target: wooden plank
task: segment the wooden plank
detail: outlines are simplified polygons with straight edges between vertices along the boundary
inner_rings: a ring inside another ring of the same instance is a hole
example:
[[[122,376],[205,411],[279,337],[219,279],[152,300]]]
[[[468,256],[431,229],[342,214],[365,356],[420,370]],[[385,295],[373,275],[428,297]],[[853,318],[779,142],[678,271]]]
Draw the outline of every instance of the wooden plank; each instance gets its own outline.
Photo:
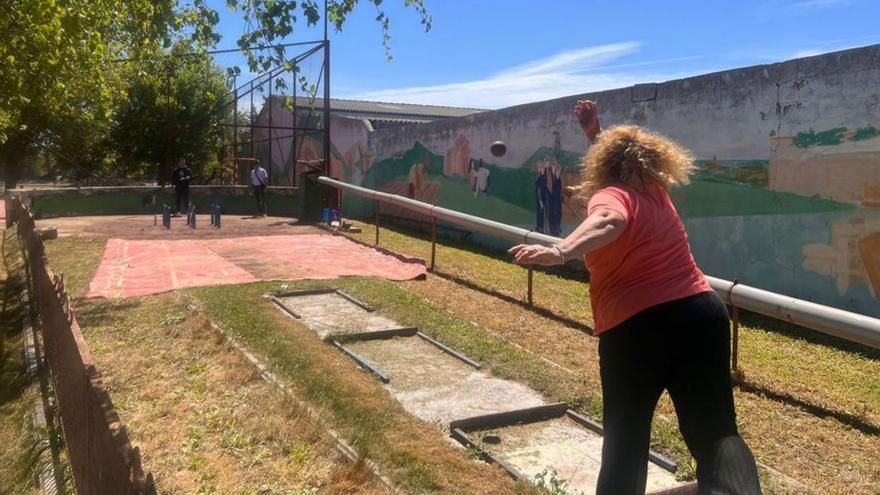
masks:
[[[481,369],[481,365],[462,354],[455,351],[450,348],[419,331],[417,334],[419,337],[433,345],[445,353],[456,358],[478,370]]]
[[[302,319],[301,315],[289,307],[273,295],[274,296],[270,296],[270,300],[280,308],[280,309],[296,319]]]
[[[603,427],[598,423],[590,419],[583,416],[572,410],[568,410],[566,413],[568,417],[577,423],[591,430],[600,435],[604,434]],[[649,460],[660,467],[672,473],[676,473],[678,467],[675,461],[659,453],[649,450]]]
[[[390,382],[390,378],[379,370],[376,366],[361,356],[347,349],[340,343],[334,340],[333,345],[352,359],[361,366],[368,370],[377,377],[381,381],[386,384]]]
[[[473,441],[464,431],[459,428],[452,428],[450,435],[452,438],[458,441],[467,448],[474,449],[480,453],[480,457],[483,461],[491,464],[495,464],[502,468],[506,473],[514,479],[529,483],[533,481],[524,476],[516,469],[488,451],[481,448],[481,446]]]
[[[692,482],[681,486],[661,490],[652,492],[646,495],[698,495],[698,485],[696,482]]]
[[[560,402],[551,404],[516,410],[490,414],[461,419],[450,422],[450,429],[458,428],[464,431],[471,431],[503,427],[526,423],[531,423],[562,416],[568,408],[568,404]]]
[[[351,295],[345,292],[340,289],[336,289],[336,293],[356,305],[369,312],[373,312],[374,308],[370,307],[370,306]]]
[[[277,297],[291,297],[326,294],[335,293],[339,290],[335,288],[320,288],[318,289],[309,289],[280,292],[273,293],[270,295]]]
[[[414,327],[401,327],[383,330],[346,334],[340,334],[332,336],[336,340],[345,343],[349,342],[386,339],[396,337],[410,337],[418,334],[418,328]]]

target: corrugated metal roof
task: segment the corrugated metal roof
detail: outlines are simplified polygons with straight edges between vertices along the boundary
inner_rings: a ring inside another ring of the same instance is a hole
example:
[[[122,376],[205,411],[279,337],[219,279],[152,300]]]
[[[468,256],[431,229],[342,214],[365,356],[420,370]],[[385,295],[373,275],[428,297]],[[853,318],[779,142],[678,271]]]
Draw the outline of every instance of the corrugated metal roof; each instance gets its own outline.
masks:
[[[483,109],[440,106],[355,100],[330,98],[330,105],[331,111],[364,114],[374,114],[391,115],[405,117],[445,118],[454,117],[461,117],[487,111]],[[314,106],[320,109],[323,105],[323,99],[317,97],[312,104],[308,97],[297,97],[297,104],[301,107]]]

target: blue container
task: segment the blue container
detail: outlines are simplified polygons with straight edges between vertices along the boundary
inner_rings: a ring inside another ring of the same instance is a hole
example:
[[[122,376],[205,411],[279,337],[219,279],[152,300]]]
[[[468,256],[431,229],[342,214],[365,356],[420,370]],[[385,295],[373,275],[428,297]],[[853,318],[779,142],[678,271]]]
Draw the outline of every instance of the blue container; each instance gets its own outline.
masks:
[[[322,211],[322,222],[325,223],[329,223],[330,221],[330,209],[325,207]]]

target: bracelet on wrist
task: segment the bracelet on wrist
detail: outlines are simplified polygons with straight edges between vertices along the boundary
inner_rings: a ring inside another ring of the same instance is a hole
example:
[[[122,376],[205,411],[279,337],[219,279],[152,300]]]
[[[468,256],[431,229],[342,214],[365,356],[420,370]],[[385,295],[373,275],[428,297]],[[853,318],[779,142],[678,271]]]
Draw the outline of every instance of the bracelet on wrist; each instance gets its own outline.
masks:
[[[562,249],[557,246],[559,245],[554,245],[553,247],[564,264],[567,261],[566,256]]]

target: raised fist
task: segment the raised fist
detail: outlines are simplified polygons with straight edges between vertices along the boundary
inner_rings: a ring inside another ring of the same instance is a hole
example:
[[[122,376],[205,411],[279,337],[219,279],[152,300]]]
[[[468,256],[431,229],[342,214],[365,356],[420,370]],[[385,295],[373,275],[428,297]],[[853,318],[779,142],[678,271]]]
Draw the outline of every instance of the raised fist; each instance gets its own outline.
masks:
[[[591,144],[594,143],[600,131],[600,126],[598,118],[598,108],[595,102],[588,100],[578,100],[573,110],[573,115],[580,125]]]

